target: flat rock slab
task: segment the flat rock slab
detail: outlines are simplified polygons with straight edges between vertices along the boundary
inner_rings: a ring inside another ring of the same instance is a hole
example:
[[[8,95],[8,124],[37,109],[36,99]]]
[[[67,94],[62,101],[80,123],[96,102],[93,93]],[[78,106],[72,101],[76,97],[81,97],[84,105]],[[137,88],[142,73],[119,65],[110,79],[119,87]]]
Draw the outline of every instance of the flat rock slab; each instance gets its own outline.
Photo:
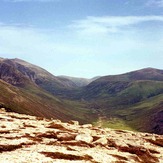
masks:
[[[50,120],[33,116],[24,115],[10,112],[6,112],[4,109],[0,109],[0,163],[60,163],[120,163],[163,163],[163,136],[154,134],[144,133],[138,133],[127,131],[118,130],[106,129],[95,127],[89,124],[83,125],[79,125],[77,121],[72,121],[68,123],[64,123],[59,120]]]

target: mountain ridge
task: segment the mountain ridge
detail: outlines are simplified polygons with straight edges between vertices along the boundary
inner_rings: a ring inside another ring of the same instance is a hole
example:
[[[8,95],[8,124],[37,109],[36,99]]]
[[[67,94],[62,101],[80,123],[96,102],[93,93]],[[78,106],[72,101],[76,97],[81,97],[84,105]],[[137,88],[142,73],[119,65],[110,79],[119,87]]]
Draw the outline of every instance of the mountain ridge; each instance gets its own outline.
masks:
[[[0,62],[0,87],[1,89],[0,104],[7,108],[11,109],[11,110],[16,112],[29,114],[32,115],[41,116],[49,118],[59,118],[64,121],[67,121],[73,119],[77,119],[83,122],[87,120],[75,114],[72,113],[75,112],[74,106],[79,105],[75,103],[73,103],[73,107],[70,102],[68,103],[62,99],[60,99],[47,90],[42,85],[40,86],[37,82],[39,75],[37,77],[37,70],[33,72],[33,67],[39,70],[40,74],[43,71],[44,73],[44,69],[41,69],[41,72],[39,67],[33,65],[21,60],[11,60],[1,59]],[[49,84],[48,82],[55,82],[57,83],[52,83],[51,85],[57,89],[58,85],[61,81],[60,80],[58,84],[58,78],[56,82],[55,77],[54,77],[50,75],[49,79],[45,78],[43,78],[43,80],[39,78],[41,82],[43,82],[44,85],[44,80],[49,80],[46,82]],[[84,116],[88,117],[84,114],[89,114],[89,110],[88,112],[87,109],[85,109],[77,112],[81,113],[81,116],[85,117]],[[24,66],[19,64],[20,62],[24,64],[29,66]],[[63,87],[62,90],[65,89],[65,85],[61,83]],[[46,71],[45,70],[46,75],[48,75],[51,74]],[[32,67],[32,69],[30,68],[28,67]]]
[[[0,63],[0,86],[3,94],[0,97],[0,103],[2,104],[6,103],[6,107],[13,109],[18,112],[23,113],[30,113],[33,115],[40,115],[48,117],[61,117],[61,119],[66,121],[72,118],[83,123],[87,122],[106,127],[120,128],[125,129],[163,134],[162,110],[163,104],[163,70],[151,68],[147,68],[122,74],[118,75],[112,75],[101,77],[82,87],[77,86],[74,82],[64,78],[60,79],[58,77],[54,76],[45,70],[39,67],[18,59],[6,60],[1,58]],[[20,99],[25,99],[25,103]]]

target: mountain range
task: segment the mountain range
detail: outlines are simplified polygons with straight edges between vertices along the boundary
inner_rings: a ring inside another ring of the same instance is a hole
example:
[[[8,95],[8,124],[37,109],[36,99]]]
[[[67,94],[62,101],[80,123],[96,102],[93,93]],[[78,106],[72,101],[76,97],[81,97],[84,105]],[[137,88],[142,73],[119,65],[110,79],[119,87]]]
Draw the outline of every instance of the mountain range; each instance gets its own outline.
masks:
[[[163,134],[163,70],[151,68],[147,68],[119,75],[112,75],[100,77],[96,77],[92,79],[77,78],[64,76],[56,76],[39,67],[19,59],[8,59],[0,58],[0,88],[1,92],[0,99],[0,105],[11,111],[50,118],[57,118],[63,121],[68,121],[72,119],[77,120],[81,123],[91,123],[97,126],[116,128],[138,131],[148,132],[160,134]]]
[[[85,78],[81,78],[66,76],[58,76],[58,78],[62,80],[63,79],[68,79],[74,83],[75,83],[77,87],[83,87],[89,84],[93,81],[101,77],[99,76],[89,79]]]

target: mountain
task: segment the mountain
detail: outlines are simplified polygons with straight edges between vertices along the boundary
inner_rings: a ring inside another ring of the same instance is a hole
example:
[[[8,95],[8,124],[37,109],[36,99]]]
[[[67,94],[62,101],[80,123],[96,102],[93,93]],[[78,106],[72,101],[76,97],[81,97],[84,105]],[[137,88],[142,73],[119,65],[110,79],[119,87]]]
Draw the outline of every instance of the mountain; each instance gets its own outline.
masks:
[[[147,68],[123,74],[106,76],[98,78],[85,86],[80,86],[79,79],[68,77],[56,77],[45,70],[39,67],[19,59],[6,59],[0,58],[0,88],[1,92],[0,99],[0,106],[10,109],[15,112],[28,114],[50,118],[58,118],[64,121],[68,121],[71,119],[77,120],[81,123],[91,123],[97,126],[100,126],[113,128],[155,133],[159,134],[163,134],[163,70],[160,70],[152,68]]]
[[[68,121],[72,119],[80,120],[78,121],[83,122],[87,122],[87,119],[91,115],[89,110],[83,105],[85,104],[80,104],[76,102],[66,101],[57,97],[53,95],[57,92],[60,92],[67,89],[71,89],[75,86],[71,81],[65,80],[61,80],[49,73],[45,70],[41,68],[21,60],[17,59],[4,59],[0,58],[0,88],[1,92],[0,99],[0,105],[6,108],[8,108],[15,112],[22,113],[50,118],[58,118],[64,121]],[[83,107],[86,109],[79,109]]]
[[[81,78],[66,76],[58,76],[59,79],[66,79],[71,80],[74,84],[75,82],[76,86],[81,87],[83,87],[87,85],[93,81],[101,77],[98,76],[90,79],[85,78]]]
[[[154,69],[150,68],[146,68],[141,70],[135,71],[129,73],[118,75],[105,76],[98,79],[92,82],[83,89],[82,96],[81,98],[89,99],[100,98],[105,98],[116,96],[122,96],[127,99],[129,95],[130,97],[131,102],[132,103],[139,101],[143,98],[145,98],[153,96],[158,94],[163,93],[162,85],[163,79],[163,70]],[[133,97],[134,95],[135,97],[136,98],[132,100],[131,99],[131,93]],[[140,99],[136,99],[137,95]],[[126,103],[130,102],[125,100]],[[141,97],[139,96],[141,93]],[[123,101],[124,100],[120,101],[123,102]]]
[[[1,76],[0,78],[9,83],[13,85],[21,86],[31,82],[52,93],[52,94],[56,94],[61,90],[70,89],[77,86],[70,80],[66,79],[60,79],[55,76],[51,74],[47,71],[39,67],[24,61],[19,59],[1,59],[0,62],[0,72]],[[26,82],[28,83],[24,83],[24,81]]]
[[[131,72],[119,75],[115,75],[102,77],[94,81],[82,89],[76,98],[91,102],[93,107],[98,110],[100,117],[100,122],[102,118],[103,126],[111,127],[131,129],[142,131],[154,132],[156,133],[163,134],[163,123],[162,119],[163,115],[163,70],[161,70],[150,68],[140,70]]]
[[[33,163],[47,162],[70,163],[79,162],[84,163],[88,162],[93,163],[130,163],[128,162],[137,163],[161,163],[163,159],[163,136],[154,134],[133,132],[129,131],[119,130],[106,129],[98,127],[94,127],[90,124],[81,125],[76,121],[71,121],[68,123],[64,123],[59,120],[55,119],[51,119],[51,120],[43,118],[26,115],[19,114],[11,112],[7,112],[3,109],[0,108],[0,118],[1,122],[0,129],[0,139],[1,137],[0,146],[0,163],[13,162],[24,162]]]

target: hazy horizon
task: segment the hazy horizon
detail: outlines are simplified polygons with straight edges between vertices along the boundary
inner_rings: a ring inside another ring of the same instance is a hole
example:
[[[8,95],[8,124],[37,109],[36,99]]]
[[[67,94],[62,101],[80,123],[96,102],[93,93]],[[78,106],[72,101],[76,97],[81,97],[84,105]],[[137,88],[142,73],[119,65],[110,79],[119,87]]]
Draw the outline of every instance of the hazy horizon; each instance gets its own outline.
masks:
[[[39,66],[45,69],[56,76],[63,75],[75,77],[91,78],[97,76],[120,74],[144,68],[150,67],[162,69],[163,51],[163,11],[163,0],[117,0],[116,2],[112,0],[32,0],[1,0],[0,5],[0,57],[5,58],[18,58]]]

